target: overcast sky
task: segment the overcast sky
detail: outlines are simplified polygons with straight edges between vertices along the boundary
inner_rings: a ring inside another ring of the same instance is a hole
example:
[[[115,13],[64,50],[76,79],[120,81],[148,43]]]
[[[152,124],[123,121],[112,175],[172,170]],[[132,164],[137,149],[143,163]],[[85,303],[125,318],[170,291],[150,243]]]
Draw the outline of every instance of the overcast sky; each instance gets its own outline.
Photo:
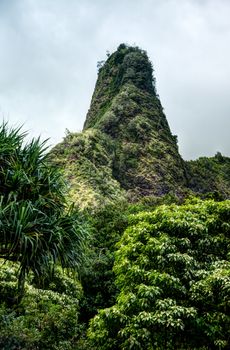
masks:
[[[165,111],[172,132],[178,136],[180,152],[185,159],[193,159],[203,155],[210,156],[219,151],[230,157],[230,95],[230,0],[72,0],[0,0],[0,116],[8,120],[10,125],[24,125],[24,129],[29,131],[30,135],[50,139],[49,143],[54,144],[62,140],[66,128],[72,131],[81,131],[97,78],[97,62],[106,58],[106,50],[113,52],[120,43],[134,44],[146,50],[154,66],[158,93]]]

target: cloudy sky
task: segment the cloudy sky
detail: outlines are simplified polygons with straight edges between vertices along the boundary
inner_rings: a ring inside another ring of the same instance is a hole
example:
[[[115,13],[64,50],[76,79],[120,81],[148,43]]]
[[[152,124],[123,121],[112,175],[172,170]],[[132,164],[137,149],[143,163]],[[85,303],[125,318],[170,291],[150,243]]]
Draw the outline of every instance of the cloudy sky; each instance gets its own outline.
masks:
[[[9,121],[9,125],[22,125],[33,136],[41,135],[43,139],[50,138],[49,144],[54,144],[62,140],[66,128],[72,131],[81,131],[97,77],[97,62],[106,58],[106,50],[113,52],[120,43],[135,44],[146,50],[153,64],[157,81],[157,90],[173,133],[178,135],[180,152],[185,159],[193,159],[203,155],[210,156],[219,151],[230,157],[230,95],[230,0],[47,0],[0,0],[0,117]]]

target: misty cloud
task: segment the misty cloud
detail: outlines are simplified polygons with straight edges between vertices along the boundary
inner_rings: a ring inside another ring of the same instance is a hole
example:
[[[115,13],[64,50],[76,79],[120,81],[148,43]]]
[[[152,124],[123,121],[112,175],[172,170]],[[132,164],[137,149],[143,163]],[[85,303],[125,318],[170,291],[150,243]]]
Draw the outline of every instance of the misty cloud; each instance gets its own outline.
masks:
[[[228,133],[230,126],[230,100],[228,94],[230,87],[230,51],[228,43],[230,42],[230,2],[226,0],[143,0],[111,1],[99,0],[77,1],[51,0],[31,1],[33,0],[9,1],[0,0],[0,43],[1,47],[0,64],[0,112],[2,117],[9,120],[10,124],[21,124],[35,136],[40,135],[44,138],[51,137],[50,142],[54,144],[62,139],[66,127],[73,132],[81,130],[90,102],[97,76],[96,62],[106,58],[106,50],[114,51],[121,42],[137,45],[146,50],[154,66],[158,92],[168,120],[173,133],[178,135],[180,153],[187,159],[205,155],[212,155],[218,151],[230,156],[230,139]]]

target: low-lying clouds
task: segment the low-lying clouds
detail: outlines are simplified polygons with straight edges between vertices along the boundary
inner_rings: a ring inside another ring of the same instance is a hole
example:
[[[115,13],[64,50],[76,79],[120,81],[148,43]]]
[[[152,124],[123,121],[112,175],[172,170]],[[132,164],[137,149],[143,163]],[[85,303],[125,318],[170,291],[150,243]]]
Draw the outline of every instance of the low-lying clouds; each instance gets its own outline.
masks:
[[[230,51],[229,47],[230,37],[230,2],[226,0],[123,0],[111,1],[100,0],[94,1],[34,0],[8,1],[0,0],[0,43],[1,47],[0,64],[0,114],[12,124],[22,124],[33,136],[51,137],[50,142],[54,144],[62,139],[66,128],[72,131],[81,131],[89,105],[97,75],[97,62],[106,58],[106,50],[113,52],[121,42],[135,44],[146,50],[154,66],[158,92],[168,120],[173,133],[178,135],[180,152],[187,160],[203,155],[212,155],[219,151],[226,155],[230,156],[230,139],[228,133],[230,126],[230,100],[228,94],[230,87]]]

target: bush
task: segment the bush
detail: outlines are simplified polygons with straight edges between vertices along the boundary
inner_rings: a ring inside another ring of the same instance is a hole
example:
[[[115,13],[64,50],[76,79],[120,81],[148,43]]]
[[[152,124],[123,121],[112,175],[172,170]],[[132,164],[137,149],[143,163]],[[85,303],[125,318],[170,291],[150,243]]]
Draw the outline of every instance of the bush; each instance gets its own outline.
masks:
[[[120,290],[115,306],[102,310],[91,322],[88,334],[92,348],[104,350],[111,349],[115,350],[122,349],[182,349],[229,349],[230,314],[229,309],[230,287],[229,238],[230,202],[201,201],[196,199],[192,203],[179,206],[174,205],[158,207],[154,212],[143,212],[130,216],[130,224],[119,243],[114,269],[117,285]]]
[[[40,289],[36,288],[27,282],[25,285],[25,293],[17,307],[13,307],[11,303],[11,297],[15,296],[17,285],[17,279],[15,276],[17,270],[17,266],[7,263],[2,266],[1,275],[0,291],[2,302],[0,309],[0,348],[4,350],[32,350],[36,349],[53,350],[63,350],[74,349],[79,339],[81,328],[78,322],[78,317],[79,301],[82,295],[82,290],[78,281],[72,279],[60,270],[54,274],[53,281],[50,281],[49,290]],[[34,276],[30,276],[31,282]]]

